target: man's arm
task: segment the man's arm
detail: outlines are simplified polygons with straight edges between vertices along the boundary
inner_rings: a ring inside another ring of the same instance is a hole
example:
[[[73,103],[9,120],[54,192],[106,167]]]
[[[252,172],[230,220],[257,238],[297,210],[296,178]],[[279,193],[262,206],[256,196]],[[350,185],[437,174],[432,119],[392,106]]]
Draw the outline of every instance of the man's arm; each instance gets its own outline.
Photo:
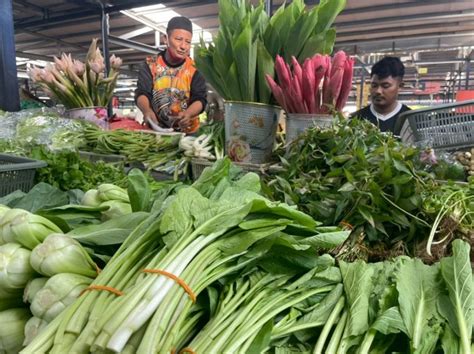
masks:
[[[152,108],[151,102],[152,96],[153,78],[149,67],[144,61],[140,66],[138,75],[137,88],[135,91],[135,100],[138,107],[143,114],[144,118],[144,122],[151,120],[157,123],[157,118]]]

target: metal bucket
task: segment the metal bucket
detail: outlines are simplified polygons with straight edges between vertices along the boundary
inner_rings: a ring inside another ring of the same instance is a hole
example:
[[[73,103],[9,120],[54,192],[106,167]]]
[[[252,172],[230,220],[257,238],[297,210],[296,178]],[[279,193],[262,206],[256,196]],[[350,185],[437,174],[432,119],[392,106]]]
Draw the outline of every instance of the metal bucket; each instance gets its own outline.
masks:
[[[286,143],[289,144],[293,141],[308,128],[316,126],[323,127],[331,127],[334,121],[334,116],[327,114],[309,114],[291,113],[287,113],[286,126]]]
[[[283,111],[280,107],[271,105],[251,102],[242,102],[228,101],[224,103],[225,129],[225,151],[232,161],[259,164],[270,161],[279,120],[283,116]]]
[[[66,111],[66,115],[70,118],[77,119],[81,119],[89,121],[105,129],[108,127],[107,116],[107,107],[84,107],[82,108],[78,108],[70,109]]]

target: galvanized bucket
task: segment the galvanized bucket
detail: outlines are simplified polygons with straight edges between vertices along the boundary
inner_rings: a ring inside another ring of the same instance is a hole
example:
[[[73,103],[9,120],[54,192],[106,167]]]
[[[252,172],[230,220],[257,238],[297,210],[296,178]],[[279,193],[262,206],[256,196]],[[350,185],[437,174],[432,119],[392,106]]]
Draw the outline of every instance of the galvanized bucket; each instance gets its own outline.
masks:
[[[333,116],[328,114],[309,114],[291,113],[287,113],[286,126],[286,143],[289,144],[293,141],[308,128],[316,126],[323,127],[329,127],[333,124],[334,120]]]
[[[233,161],[260,164],[265,163],[270,161],[275,139],[278,123],[283,114],[283,110],[280,107],[261,103],[228,101],[224,103],[225,114],[225,149],[226,153]]]

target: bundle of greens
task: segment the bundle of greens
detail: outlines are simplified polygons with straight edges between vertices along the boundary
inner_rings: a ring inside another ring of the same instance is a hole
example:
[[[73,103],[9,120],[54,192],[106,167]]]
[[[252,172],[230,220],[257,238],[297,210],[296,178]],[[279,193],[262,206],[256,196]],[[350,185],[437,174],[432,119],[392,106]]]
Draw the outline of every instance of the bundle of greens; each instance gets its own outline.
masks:
[[[443,202],[453,191],[449,185],[443,190],[420,160],[420,150],[404,145],[391,135],[380,132],[377,127],[366,121],[355,120],[341,120],[331,128],[322,129],[317,127],[310,129],[291,145],[287,155],[281,158],[284,170],[267,181],[267,191],[273,200],[283,200],[305,212],[327,225],[345,224],[353,229],[352,237],[340,251],[338,257],[350,260],[357,258],[376,260],[384,259],[401,254],[428,256],[419,244],[425,241],[434,225],[437,214],[444,209]],[[466,237],[465,229],[472,229],[473,224],[472,213],[473,187],[460,186],[457,200],[465,200],[454,205],[442,217],[450,217],[459,222],[451,224],[449,241],[454,237]],[[426,203],[434,198],[439,201]],[[436,237],[442,240],[446,234]]]
[[[183,342],[203,313],[194,303],[203,291],[216,281],[231,274],[237,274],[254,265],[258,259],[270,266],[279,257],[295,262],[294,267],[300,272],[306,269],[300,262],[317,262],[315,255],[319,250],[336,247],[346,239],[348,232],[333,228],[318,229],[315,220],[281,203],[272,203],[258,194],[260,183],[257,175],[251,173],[233,181],[230,161],[226,159],[218,162],[213,169],[207,168],[193,186],[183,188],[160,204],[145,221],[136,228],[100,274],[92,285],[109,291],[89,291],[82,296],[25,349],[25,353],[46,351],[57,352],[111,350],[119,352],[128,350],[136,352],[168,352]],[[290,293],[296,302],[303,290],[299,288]],[[191,314],[194,321],[187,321]],[[325,291],[317,289],[314,294]]]
[[[81,149],[94,152],[106,154],[115,154],[124,156],[128,162],[141,162],[149,169],[162,169],[170,166],[170,164],[178,167],[181,157],[179,151],[179,147],[180,135],[173,135],[169,136],[156,134],[147,132],[120,130],[105,131],[96,126],[90,125],[84,132],[86,143]]]

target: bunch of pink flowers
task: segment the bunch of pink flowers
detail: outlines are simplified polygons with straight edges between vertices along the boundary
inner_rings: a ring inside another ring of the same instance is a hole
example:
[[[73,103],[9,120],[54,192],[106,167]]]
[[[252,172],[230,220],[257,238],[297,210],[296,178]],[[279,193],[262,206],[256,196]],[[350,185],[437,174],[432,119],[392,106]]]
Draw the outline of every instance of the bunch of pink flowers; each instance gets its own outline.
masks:
[[[111,68],[106,78],[104,74],[105,68],[104,59],[97,45],[97,39],[93,39],[88,51],[86,58],[85,63],[75,59],[72,59],[71,54],[62,54],[61,58],[54,57],[55,64],[49,64],[44,68],[32,67],[29,71],[29,75],[32,80],[42,86],[48,94],[54,97],[68,109],[77,108],[99,106],[107,106],[112,97],[119,73],[120,66],[122,65],[122,60],[114,55],[110,57]]]
[[[292,71],[289,64],[285,63],[282,57],[277,56],[275,63],[275,69],[278,79],[278,85],[270,75],[266,75],[267,82],[275,98],[280,106],[288,113],[319,114],[324,114],[329,113],[333,109],[340,111],[346,103],[352,86],[354,59],[346,55],[344,51],[339,51],[334,56],[332,61],[330,56],[317,54],[311,58],[307,58],[301,67],[296,58],[292,57]]]

